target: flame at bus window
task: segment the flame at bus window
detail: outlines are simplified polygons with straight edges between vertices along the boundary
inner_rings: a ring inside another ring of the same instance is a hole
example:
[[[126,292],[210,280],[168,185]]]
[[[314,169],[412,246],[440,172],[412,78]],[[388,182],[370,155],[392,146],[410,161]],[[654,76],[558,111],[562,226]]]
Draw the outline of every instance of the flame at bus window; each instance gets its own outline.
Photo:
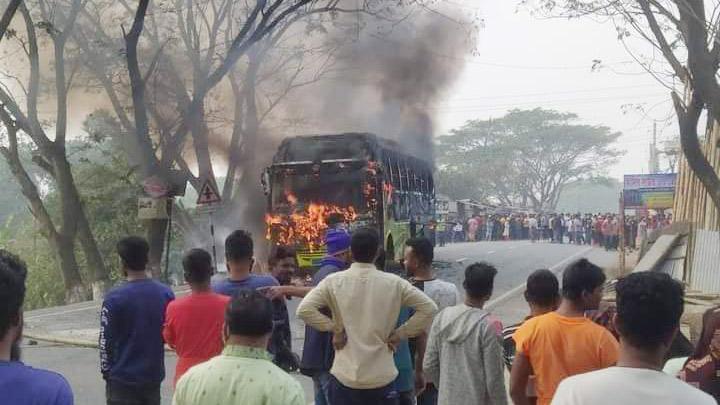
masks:
[[[352,206],[343,208],[335,205],[311,203],[303,209],[294,207],[293,212],[288,215],[279,214],[275,215],[267,214],[266,219],[267,230],[266,239],[275,241],[277,245],[294,245],[299,244],[305,246],[311,251],[319,250],[323,244],[323,236],[328,228],[327,221],[328,217],[333,214],[339,214],[349,223],[357,220],[357,213]]]

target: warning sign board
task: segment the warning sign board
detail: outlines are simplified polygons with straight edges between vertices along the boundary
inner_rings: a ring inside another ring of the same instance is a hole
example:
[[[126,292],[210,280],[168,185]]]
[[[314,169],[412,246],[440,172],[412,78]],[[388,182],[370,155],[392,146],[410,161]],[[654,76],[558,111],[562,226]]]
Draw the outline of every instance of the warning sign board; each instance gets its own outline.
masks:
[[[208,179],[204,183],[200,190],[199,197],[198,195],[197,205],[201,205],[216,204],[221,202],[221,198],[214,182]]]

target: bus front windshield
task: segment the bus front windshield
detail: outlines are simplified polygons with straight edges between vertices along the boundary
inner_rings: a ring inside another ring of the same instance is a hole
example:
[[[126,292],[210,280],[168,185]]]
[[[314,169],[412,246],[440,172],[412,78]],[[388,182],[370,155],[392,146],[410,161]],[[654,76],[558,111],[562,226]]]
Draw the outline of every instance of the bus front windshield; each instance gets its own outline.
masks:
[[[278,173],[273,184],[272,197],[273,207],[278,208],[286,207],[290,209],[301,209],[312,203],[335,206],[343,208],[348,207],[353,207],[357,209],[366,205],[362,187],[363,177],[363,171],[358,170],[350,172],[331,173],[323,174],[288,173]]]

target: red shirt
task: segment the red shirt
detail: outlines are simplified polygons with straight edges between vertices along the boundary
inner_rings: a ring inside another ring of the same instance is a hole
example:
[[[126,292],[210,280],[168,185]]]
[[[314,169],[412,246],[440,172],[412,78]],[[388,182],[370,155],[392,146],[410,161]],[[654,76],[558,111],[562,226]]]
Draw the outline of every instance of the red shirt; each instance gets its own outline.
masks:
[[[163,336],[167,344],[177,351],[178,359],[174,383],[176,383],[187,370],[193,366],[206,361],[221,353],[223,347],[222,336],[225,310],[230,298],[219,294],[207,292],[209,293],[194,293],[188,296],[174,300],[167,307]]]

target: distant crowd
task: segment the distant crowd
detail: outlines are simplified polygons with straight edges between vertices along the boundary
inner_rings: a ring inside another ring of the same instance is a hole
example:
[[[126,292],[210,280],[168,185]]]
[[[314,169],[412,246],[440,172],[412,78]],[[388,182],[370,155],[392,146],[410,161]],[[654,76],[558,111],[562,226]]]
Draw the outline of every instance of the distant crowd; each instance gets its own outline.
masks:
[[[107,405],[161,404],[160,386],[165,377],[164,344],[175,350],[179,358],[173,374],[173,405],[237,404],[260,405],[304,405],[309,402],[299,382],[287,372],[299,371],[313,379],[315,405],[414,405],[551,404],[560,405],[715,404],[720,395],[720,310],[709,311],[705,316],[703,334],[694,350],[678,351],[679,324],[683,309],[683,286],[666,274],[651,272],[631,274],[615,283],[616,304],[600,310],[606,279],[603,269],[583,258],[570,264],[562,275],[562,286],[554,273],[543,268],[529,275],[524,295],[530,310],[524,322],[506,327],[485,306],[493,294],[497,269],[488,263],[473,263],[464,270],[463,293],[452,283],[437,279],[433,267],[434,250],[431,240],[419,236],[408,241],[399,265],[385,259],[379,234],[372,228],[357,229],[351,235],[341,226],[326,232],[327,255],[310,283],[292,283],[297,267],[294,252],[285,246],[276,248],[269,259],[271,274],[257,274],[252,238],[246,231],[236,230],[224,241],[228,277],[214,281],[211,254],[199,248],[188,251],[183,258],[184,275],[191,292],[177,299],[169,287],[147,277],[148,245],[143,238],[127,237],[116,245],[126,280],[106,294],[100,316],[101,373],[106,383]],[[73,405],[73,392],[63,376],[22,364],[19,344],[22,334],[26,265],[9,252],[0,251],[0,402],[15,405]],[[306,324],[302,357],[292,354],[287,299],[302,298],[296,313]],[[508,399],[505,373],[510,370]]]
[[[487,241],[530,240],[534,242],[546,242],[601,246],[608,250],[617,250],[622,229],[619,216],[615,214],[522,214],[500,215],[475,215],[464,221],[433,221],[427,226],[421,229],[422,234],[427,237],[435,244],[442,246],[449,243]],[[646,240],[649,232],[668,226],[672,223],[672,216],[659,214],[651,216],[625,216],[624,229],[626,237],[625,246],[630,249],[636,249]]]

